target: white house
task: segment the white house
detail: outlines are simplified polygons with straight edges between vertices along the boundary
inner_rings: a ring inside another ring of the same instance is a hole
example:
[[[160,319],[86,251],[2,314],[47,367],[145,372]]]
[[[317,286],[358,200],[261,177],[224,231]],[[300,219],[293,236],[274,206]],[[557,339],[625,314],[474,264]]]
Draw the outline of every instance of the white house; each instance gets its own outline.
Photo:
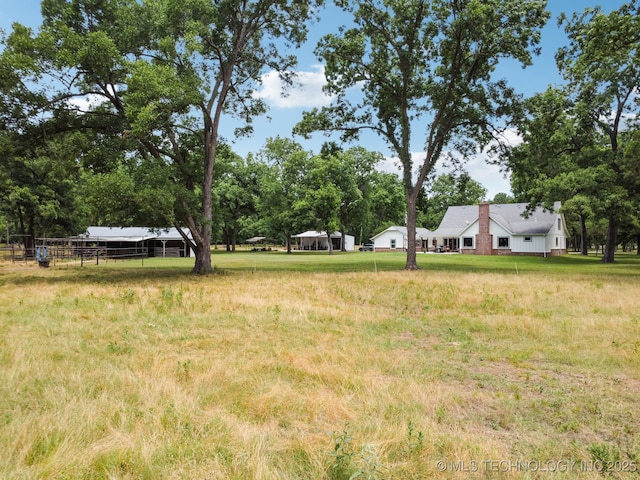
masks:
[[[325,231],[307,231],[291,237],[296,241],[296,250],[329,250],[329,239]],[[341,232],[335,232],[330,236],[332,244],[332,249],[336,251],[342,250],[343,239]],[[344,245],[346,251],[354,251],[355,245],[355,238],[351,235],[344,235]]]
[[[385,251],[406,251],[408,243],[407,227],[403,226],[392,226],[370,238],[374,244],[374,251],[378,252]],[[428,239],[432,236],[432,232],[425,228],[416,228],[416,248],[419,250],[425,250],[428,245]]]
[[[540,206],[525,217],[528,203],[506,204],[494,204],[484,203],[474,206],[457,206],[449,207],[438,229],[432,233],[431,246],[444,246],[448,250],[469,254],[492,255],[559,255],[566,254],[568,233],[564,217],[560,212],[560,202],[556,202],[553,211],[546,211]]]

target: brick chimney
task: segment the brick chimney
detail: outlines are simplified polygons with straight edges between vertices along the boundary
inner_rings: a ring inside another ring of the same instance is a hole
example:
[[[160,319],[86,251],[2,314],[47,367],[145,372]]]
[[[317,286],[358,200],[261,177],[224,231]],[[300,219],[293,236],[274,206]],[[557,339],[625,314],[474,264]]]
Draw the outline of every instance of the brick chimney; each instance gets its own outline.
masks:
[[[490,212],[490,205],[487,201],[479,204],[479,216],[478,220],[479,224],[479,232],[476,236],[476,249],[475,253],[478,255],[492,255],[492,236],[490,233],[490,220],[489,216]]]

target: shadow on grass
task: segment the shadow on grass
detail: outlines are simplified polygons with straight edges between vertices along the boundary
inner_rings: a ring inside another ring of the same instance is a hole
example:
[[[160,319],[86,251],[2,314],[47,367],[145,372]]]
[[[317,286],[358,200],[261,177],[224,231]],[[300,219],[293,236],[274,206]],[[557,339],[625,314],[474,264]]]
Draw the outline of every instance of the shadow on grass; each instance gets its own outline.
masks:
[[[436,272],[440,271],[470,273],[514,274],[541,273],[552,275],[570,274],[627,278],[640,275],[640,256],[628,253],[619,253],[614,264],[602,264],[600,258],[592,255],[587,257],[574,254],[558,257],[500,256],[481,256],[450,254],[418,254],[417,262],[421,272]],[[407,256],[403,253],[353,253],[335,252],[332,256],[325,252],[317,253],[300,252],[289,254],[282,252],[213,252],[212,257],[213,273],[206,277],[265,272],[318,273],[342,273],[403,271]],[[194,258],[175,259],[147,259],[143,262],[137,261],[125,261],[95,265],[61,265],[47,270],[30,267],[3,270],[0,266],[0,284],[54,284],[58,283],[99,284],[138,283],[180,280],[197,283],[200,276],[192,274]]]
[[[0,286],[7,283],[18,285],[34,284],[38,283],[53,285],[60,283],[69,284],[114,284],[136,282],[142,283],[151,281],[183,279],[190,281],[198,277],[191,274],[191,269],[187,267],[183,268],[172,267],[168,268],[161,268],[150,266],[132,268],[127,266],[117,267],[103,267],[99,266],[85,267],[75,267],[63,266],[58,268],[52,268],[45,271],[30,272],[31,269],[15,270],[0,276]]]

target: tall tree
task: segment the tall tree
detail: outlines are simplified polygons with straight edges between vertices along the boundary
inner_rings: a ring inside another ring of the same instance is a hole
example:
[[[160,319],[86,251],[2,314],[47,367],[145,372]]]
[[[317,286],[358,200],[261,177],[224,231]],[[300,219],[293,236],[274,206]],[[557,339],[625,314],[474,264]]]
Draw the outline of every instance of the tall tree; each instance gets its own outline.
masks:
[[[101,106],[99,113],[91,105],[84,114],[113,115],[122,121],[120,135],[137,140],[142,163],[165,166],[165,177],[175,184],[173,221],[176,227],[189,227],[194,242],[185,237],[195,251],[194,273],[203,274],[212,271],[210,253],[212,221],[212,198],[214,167],[221,123],[228,114],[246,122],[237,135],[249,132],[251,119],[265,110],[265,105],[252,94],[265,68],[275,69],[289,82],[295,59],[283,46],[294,48],[304,40],[312,11],[322,0],[143,0],[42,0],[44,24],[36,38],[27,29],[14,30],[11,54],[19,54],[33,59],[34,64],[24,68],[36,83],[42,74],[50,73],[63,88],[49,99],[65,107],[71,97],[81,97]]]
[[[640,129],[635,129],[626,136],[625,146],[623,154],[623,160],[625,176],[625,180],[629,186],[629,192],[633,203],[633,207],[629,212],[630,220],[626,231],[627,238],[634,240],[636,247],[636,253],[640,256],[640,156]]]
[[[618,188],[614,181],[615,176],[600,160],[603,154],[601,135],[595,135],[589,117],[571,101],[569,93],[565,89],[549,88],[543,92],[535,95],[524,102],[523,115],[516,123],[523,142],[508,149],[502,160],[511,173],[511,185],[516,196],[528,202],[531,209],[541,205],[551,209],[556,201],[561,201],[568,218],[577,217],[580,233],[581,253],[587,255],[587,221],[590,216],[598,214],[604,207],[600,198]]]
[[[214,185],[214,204],[223,234],[223,238],[227,251],[235,252],[239,230],[243,219],[255,214],[258,194],[258,168],[253,163],[251,157],[246,160],[232,152],[227,148],[219,148],[216,166],[217,173]]]
[[[607,14],[599,8],[587,9],[583,12],[574,14],[571,19],[561,17],[559,23],[564,25],[569,38],[568,46],[560,49],[556,56],[559,69],[568,83],[576,103],[576,108],[591,120],[594,134],[606,137],[606,148],[600,156],[599,163],[614,175],[617,188],[610,189],[602,200],[608,213],[608,228],[603,263],[614,262],[618,231],[622,218],[632,206],[629,202],[629,185],[623,157],[622,132],[629,127],[626,123],[627,118],[636,117],[640,112],[640,103],[638,99],[638,87],[640,80],[640,1],[634,0]]]
[[[368,151],[364,147],[358,146],[343,150],[332,144],[324,144],[320,156],[326,160],[326,171],[329,176],[325,180],[337,186],[340,196],[340,205],[338,215],[340,232],[343,239],[348,231],[353,233],[362,229],[367,220],[372,177],[375,167],[383,158],[380,153]],[[342,242],[342,251],[346,248],[345,242]]]
[[[472,179],[467,171],[458,173],[449,173],[443,174],[437,177],[429,189],[430,193],[427,196],[422,206],[424,215],[425,227],[434,231],[439,226],[449,206],[464,205],[476,205],[485,199],[487,191],[480,183]]]
[[[10,222],[12,233],[20,234],[27,249],[32,248],[35,236],[65,236],[85,227],[82,216],[82,206],[78,199],[77,181],[80,173],[80,166],[77,160],[83,151],[82,144],[83,134],[71,132],[67,127],[70,122],[78,124],[79,116],[69,115],[60,110],[49,110],[47,115],[41,115],[42,110],[47,108],[48,100],[43,88],[34,88],[25,81],[23,70],[37,70],[37,63],[33,58],[13,51],[15,37],[6,37],[2,32],[1,43],[6,47],[0,57],[0,210]],[[30,31],[16,24],[17,35],[28,35]]]
[[[396,225],[404,225],[405,219],[406,206],[403,185],[397,174],[393,173],[376,171],[372,174],[371,179],[370,193],[367,198],[369,215],[368,217],[369,221],[365,224],[360,240],[362,244],[373,235],[380,232],[389,226]]]
[[[337,96],[336,102],[328,107],[306,113],[294,132],[306,135],[315,130],[340,131],[345,139],[357,137],[362,130],[371,130],[386,140],[400,160],[405,193],[408,234],[406,269],[417,269],[415,236],[417,200],[425,180],[447,151],[468,152],[489,141],[501,118],[508,113],[514,94],[505,81],[492,79],[492,74],[500,59],[509,58],[527,65],[531,63],[532,50],[538,43],[541,29],[548,17],[544,1],[500,0],[411,0],[368,0],[350,1],[342,0],[337,3],[353,16],[354,27],[341,29],[340,34],[324,36],[315,52],[326,61],[327,90]],[[412,152],[412,133],[416,126],[423,128],[424,150],[415,164]],[[352,100],[347,94],[354,87],[362,87],[362,96]]]
[[[340,227],[340,211],[344,196],[335,180],[340,179],[343,169],[338,159],[332,155],[317,155],[311,158],[309,167],[303,179],[303,196],[294,206],[294,211],[304,219],[306,223],[317,231],[325,231],[328,240],[329,254],[333,254],[333,245],[331,237]]]
[[[498,192],[490,201],[490,203],[497,204],[503,204],[512,203],[516,200],[510,194],[503,192]]]
[[[86,228],[84,212],[77,183],[80,177],[80,167],[76,159],[80,152],[76,135],[70,133],[58,135],[45,140],[38,129],[28,128],[21,132],[0,132],[0,209],[11,222],[15,229],[13,233],[19,233],[26,248],[30,249],[34,246],[33,241],[37,236],[56,237],[65,236]],[[46,130],[45,122],[39,124]]]
[[[303,198],[303,179],[312,154],[304,150],[301,145],[289,139],[278,137],[268,139],[264,147],[257,155],[258,159],[266,164],[267,168],[259,178],[260,194],[258,209],[264,214],[272,230],[278,235],[282,236],[286,245],[287,253],[291,253],[291,238],[299,229],[304,228],[300,217],[293,207]]]

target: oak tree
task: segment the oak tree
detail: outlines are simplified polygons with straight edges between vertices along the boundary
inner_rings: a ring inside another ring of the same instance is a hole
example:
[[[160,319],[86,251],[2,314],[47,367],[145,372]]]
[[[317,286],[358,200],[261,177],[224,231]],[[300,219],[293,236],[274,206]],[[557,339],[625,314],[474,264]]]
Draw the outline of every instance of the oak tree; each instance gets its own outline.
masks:
[[[629,118],[637,117],[640,112],[640,103],[638,99],[638,88],[640,77],[640,2],[633,0],[606,14],[598,7],[574,14],[570,19],[562,16],[559,21],[569,36],[569,44],[558,51],[556,58],[559,69],[568,84],[576,110],[589,120],[593,135],[604,139],[598,164],[612,176],[615,187],[607,189],[600,197],[607,212],[608,226],[603,262],[610,263],[614,261],[618,240],[618,231],[621,223],[632,207],[629,193],[636,188],[634,179],[626,174],[629,165],[624,158],[624,132],[635,127],[628,122]]]
[[[516,96],[504,80],[495,78],[495,70],[500,60],[509,59],[528,65],[539,41],[540,31],[548,17],[544,1],[500,0],[386,0],[337,1],[352,17],[353,27],[342,27],[338,33],[325,36],[317,46],[316,52],[326,63],[327,91],[337,96],[329,107],[308,111],[295,129],[296,133],[308,135],[311,131],[341,132],[343,139],[354,139],[363,131],[371,131],[385,140],[399,159],[405,193],[408,234],[406,269],[416,269],[416,203],[426,178],[450,151],[468,153],[489,142],[500,127]],[[417,136],[421,154],[413,156]]]
[[[265,104],[252,94],[266,69],[273,69],[290,83],[296,58],[288,53],[305,40],[308,23],[321,0],[103,0],[42,0],[43,25],[37,35],[23,27],[15,28],[8,42],[8,54],[26,58],[21,70],[34,86],[47,84],[51,91],[46,93],[50,105],[70,109],[72,99],[83,99],[85,103],[83,114],[88,118],[116,117],[120,123],[119,136],[136,141],[135,151],[141,168],[163,169],[168,189],[174,201],[172,221],[195,252],[194,273],[204,274],[212,271],[210,254],[212,222],[214,167],[222,122],[233,117],[242,122],[235,135],[240,136],[249,132],[252,118],[265,112]],[[188,227],[193,239],[188,238],[181,227]]]

